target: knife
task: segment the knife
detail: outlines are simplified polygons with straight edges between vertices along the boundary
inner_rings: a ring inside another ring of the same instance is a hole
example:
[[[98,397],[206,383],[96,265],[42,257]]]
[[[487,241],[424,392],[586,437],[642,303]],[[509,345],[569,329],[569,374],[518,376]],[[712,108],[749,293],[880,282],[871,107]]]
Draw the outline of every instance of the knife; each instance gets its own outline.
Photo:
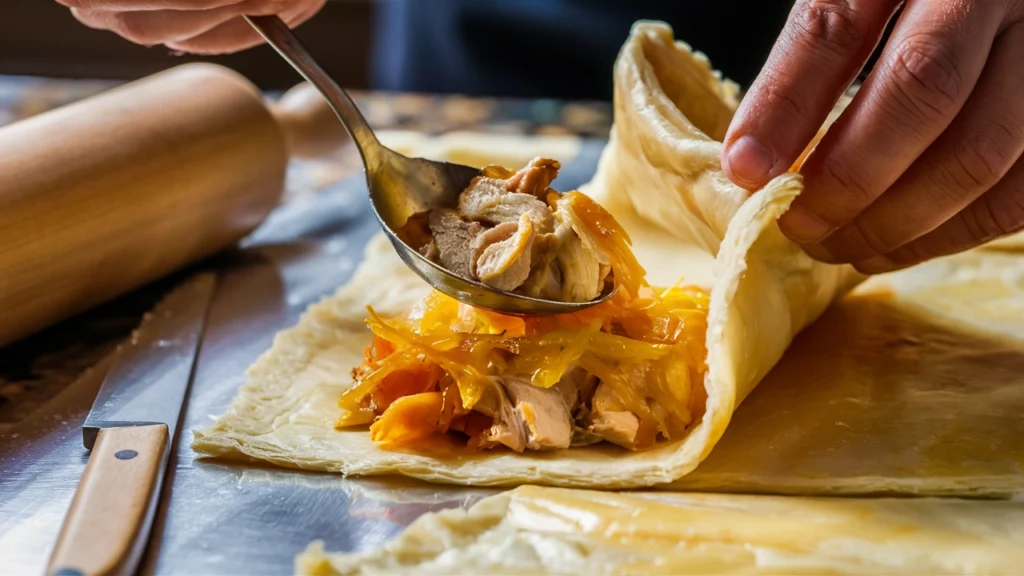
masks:
[[[137,568],[148,537],[177,425],[189,384],[215,286],[215,274],[204,272],[191,278],[165,296],[143,320],[106,376],[83,427],[83,442],[90,455],[51,557],[47,573],[54,576],[133,574]]]

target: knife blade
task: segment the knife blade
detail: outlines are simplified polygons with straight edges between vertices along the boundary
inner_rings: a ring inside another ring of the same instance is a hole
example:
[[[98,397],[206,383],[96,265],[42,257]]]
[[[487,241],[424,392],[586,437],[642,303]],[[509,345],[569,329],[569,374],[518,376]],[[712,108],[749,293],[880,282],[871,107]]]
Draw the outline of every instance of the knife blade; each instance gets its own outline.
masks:
[[[83,445],[92,450],[99,429],[152,424],[167,424],[169,437],[173,438],[189,381],[194,359],[205,322],[205,318],[215,281],[212,273],[204,273],[191,279],[171,292],[145,317],[129,343],[130,350],[108,373],[83,426]]]
[[[216,281],[214,273],[203,271],[170,292],[145,316],[105,378],[83,427],[83,444],[91,453],[50,560],[48,574],[64,576],[99,574],[132,574],[136,570],[148,535],[178,422],[190,382]]]

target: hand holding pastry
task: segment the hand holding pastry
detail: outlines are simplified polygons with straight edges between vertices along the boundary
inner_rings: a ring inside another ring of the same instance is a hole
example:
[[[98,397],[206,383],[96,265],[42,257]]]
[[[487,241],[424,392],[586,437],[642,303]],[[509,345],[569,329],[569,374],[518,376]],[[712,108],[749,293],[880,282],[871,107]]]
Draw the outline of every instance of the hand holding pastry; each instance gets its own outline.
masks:
[[[908,0],[876,65],[854,99],[799,169],[805,179],[805,191],[779,223],[783,232],[819,261],[853,263],[861,272],[876,273],[902,268],[933,257],[958,252],[1024,228],[1024,70],[1024,2],[1017,0]],[[722,159],[727,175],[737,184],[754,191],[791,167],[872,52],[899,3],[895,0],[798,0],[766,64],[741,105],[726,136]]]

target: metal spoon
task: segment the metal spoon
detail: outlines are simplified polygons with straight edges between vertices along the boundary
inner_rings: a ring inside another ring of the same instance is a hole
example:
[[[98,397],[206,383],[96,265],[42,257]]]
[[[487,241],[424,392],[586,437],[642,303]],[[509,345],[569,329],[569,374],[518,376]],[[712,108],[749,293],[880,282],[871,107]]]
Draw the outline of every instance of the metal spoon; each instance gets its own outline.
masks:
[[[338,86],[313,58],[303,44],[277,16],[246,16],[247,21],[284,59],[322,94],[354,140],[364,163],[371,205],[386,235],[403,261],[434,288],[462,302],[475,306],[513,314],[546,314],[575,312],[607,300],[615,291],[609,290],[596,300],[582,303],[570,303],[534,298],[498,290],[471,279],[458,276],[431,261],[403,242],[396,233],[412,215],[434,208],[455,207],[460,194],[479,173],[479,169],[450,163],[408,158],[381,145],[373,132],[345,90]]]

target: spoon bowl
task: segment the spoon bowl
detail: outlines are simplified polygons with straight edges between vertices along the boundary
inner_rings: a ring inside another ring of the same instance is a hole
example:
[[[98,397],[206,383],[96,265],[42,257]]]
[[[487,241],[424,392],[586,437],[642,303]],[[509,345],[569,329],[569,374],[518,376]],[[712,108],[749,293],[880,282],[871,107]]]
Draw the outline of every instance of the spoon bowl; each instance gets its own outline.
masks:
[[[474,280],[456,275],[422,255],[399,238],[398,232],[413,215],[437,208],[452,208],[457,205],[459,196],[479,173],[479,169],[457,164],[405,157],[381,144],[347,93],[325,72],[291,30],[276,16],[246,16],[247,21],[292,67],[321,93],[353,139],[364,163],[371,206],[385,234],[404,263],[434,288],[466,304],[509,314],[526,315],[569,313],[576,312],[608,300],[615,294],[615,288],[609,289],[595,300],[578,303],[539,299],[499,290]]]

